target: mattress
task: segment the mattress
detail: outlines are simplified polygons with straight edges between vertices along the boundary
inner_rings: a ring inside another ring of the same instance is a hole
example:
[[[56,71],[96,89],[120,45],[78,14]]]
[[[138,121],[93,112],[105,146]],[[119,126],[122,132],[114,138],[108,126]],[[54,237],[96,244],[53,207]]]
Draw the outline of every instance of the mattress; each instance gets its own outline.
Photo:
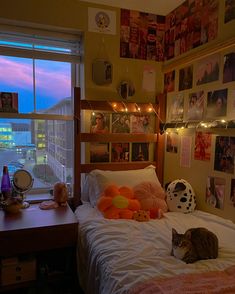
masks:
[[[200,273],[215,271],[221,271],[235,265],[235,224],[230,221],[202,211],[196,210],[193,213],[185,214],[178,212],[167,212],[162,219],[155,219],[148,222],[138,222],[134,220],[115,220],[105,219],[97,209],[92,207],[89,203],[85,203],[76,209],[75,213],[79,222],[78,259],[78,269],[80,282],[86,294],[94,293],[105,294],[116,294],[127,293],[132,289],[150,279],[157,277],[167,278],[177,275]],[[171,255],[171,240],[172,228],[175,228],[179,233],[183,233],[188,229],[194,227],[203,227],[207,228],[215,233],[219,240],[219,255],[217,259],[203,260],[198,261],[192,264],[187,264]]]

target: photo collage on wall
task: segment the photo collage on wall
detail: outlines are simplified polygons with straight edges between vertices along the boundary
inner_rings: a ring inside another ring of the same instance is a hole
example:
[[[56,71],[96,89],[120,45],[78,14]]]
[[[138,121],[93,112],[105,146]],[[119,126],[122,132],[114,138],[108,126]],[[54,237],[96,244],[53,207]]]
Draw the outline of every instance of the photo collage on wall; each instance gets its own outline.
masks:
[[[174,123],[176,128],[178,123],[182,122],[186,124],[193,122],[197,126],[201,123],[205,122],[216,123],[223,120],[233,119],[235,112],[235,91],[230,89],[230,83],[235,81],[235,51],[227,52],[223,54],[214,54],[201,59],[190,65],[180,68],[173,74],[173,70],[164,74],[164,90],[168,97],[168,105],[167,121]],[[231,181],[230,188],[230,204],[235,207],[235,179],[229,177],[234,176],[235,148],[235,137],[231,136],[215,136],[214,148],[212,148],[212,140],[213,134],[207,131],[197,131],[196,129],[193,156],[194,160],[209,162],[213,160],[212,167],[213,171],[227,174],[223,177],[219,177],[209,176],[205,192],[205,202],[210,206],[220,209],[224,209],[225,193],[225,188],[227,181]],[[166,134],[166,152],[177,153],[182,146],[179,146],[179,135],[177,131]],[[214,87],[214,82],[219,82],[220,86]],[[178,92],[175,83],[178,79]],[[174,85],[170,86],[170,80]],[[174,77],[171,81],[169,77]],[[221,83],[219,81],[221,76]]]
[[[120,57],[127,58],[131,58],[147,60],[164,61],[164,46],[165,20],[165,16],[162,16],[148,13],[125,9],[121,9],[120,32]]]
[[[153,114],[145,114],[137,113],[139,114],[119,113],[108,113],[96,112],[92,114],[90,120],[90,133],[104,134],[113,133],[121,134],[126,133],[141,134],[154,133],[154,126],[155,120]],[[90,142],[90,163],[99,162],[120,162],[139,161],[149,161],[149,143],[127,143],[123,142],[117,143],[96,143]]]
[[[201,121],[204,119],[216,120],[217,119],[226,118],[228,105],[228,89],[224,87],[218,89],[208,90],[206,91],[202,89],[203,85],[212,83],[219,80],[220,72],[221,70],[223,84],[235,81],[235,52],[231,52],[223,56],[224,61],[222,66],[220,68],[220,62],[221,58],[220,54],[215,54],[213,55],[198,61],[195,67],[191,65],[179,69],[178,72],[172,71],[164,74],[164,86],[165,92],[170,94],[168,101],[169,105],[168,121],[175,122]],[[175,77],[177,73],[179,76],[178,87],[179,92],[174,92],[175,86]],[[235,112],[235,98],[231,108],[229,108],[229,115],[232,116]],[[189,90],[193,88],[193,84],[199,90],[185,94],[184,90]],[[173,85],[169,86],[171,82]]]
[[[202,45],[213,40],[217,37],[218,29],[219,0],[213,0],[211,1],[186,1],[169,14],[166,17],[165,47],[165,55],[167,60],[182,54],[192,49]]]
[[[133,58],[159,61],[168,60],[192,49],[207,43],[217,38],[218,28],[219,0],[203,1],[191,1],[186,1],[166,16],[162,16],[133,10],[121,9],[120,30],[120,57],[129,58]],[[232,18],[231,13],[227,12],[226,17],[226,22]]]

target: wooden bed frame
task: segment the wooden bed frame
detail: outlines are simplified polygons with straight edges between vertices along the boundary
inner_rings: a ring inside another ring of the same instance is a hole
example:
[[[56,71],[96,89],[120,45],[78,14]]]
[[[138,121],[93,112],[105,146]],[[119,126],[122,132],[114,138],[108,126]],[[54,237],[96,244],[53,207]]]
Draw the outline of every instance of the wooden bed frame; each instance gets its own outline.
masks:
[[[143,134],[131,133],[114,133],[104,134],[82,133],[81,130],[81,111],[83,110],[106,111],[112,113],[123,113],[124,109],[124,104],[128,109],[128,113],[139,113],[135,102],[108,101],[90,100],[81,100],[81,88],[74,88],[74,105],[75,133],[74,142],[76,147],[75,154],[75,161],[74,194],[74,200],[75,206],[80,205],[81,185],[81,173],[88,173],[94,169],[111,170],[122,170],[141,169],[151,164],[156,166],[156,172],[160,182],[163,186],[164,145],[164,135],[160,133],[160,122],[165,121],[165,95],[163,94],[157,96],[155,104],[149,103],[138,103],[138,105],[141,109],[141,113],[150,113],[149,108],[151,107],[156,116],[154,133]],[[81,142],[132,142],[155,143],[156,145],[153,161],[128,162],[90,163],[81,163]],[[117,105],[114,107],[114,103]]]

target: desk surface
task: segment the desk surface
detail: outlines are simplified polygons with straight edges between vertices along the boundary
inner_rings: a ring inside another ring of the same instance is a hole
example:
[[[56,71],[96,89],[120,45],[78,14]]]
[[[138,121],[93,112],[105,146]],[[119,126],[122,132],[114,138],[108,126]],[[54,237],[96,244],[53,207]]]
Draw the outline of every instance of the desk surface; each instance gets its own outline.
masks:
[[[66,247],[75,246],[77,239],[78,224],[76,217],[69,206],[63,207],[59,207],[55,209],[45,210],[41,210],[37,204],[33,204],[28,209],[22,209],[18,214],[8,214],[1,210],[0,213],[0,256],[7,256],[17,254],[47,250]]]
[[[77,223],[77,219],[72,211],[69,206],[63,207],[59,207],[55,209],[46,210],[42,210],[39,208],[39,204],[32,204],[29,208],[21,209],[19,213],[15,214],[10,214],[3,212],[5,211],[0,210],[0,232],[15,230],[31,229],[35,228],[44,227],[48,227],[62,225]]]

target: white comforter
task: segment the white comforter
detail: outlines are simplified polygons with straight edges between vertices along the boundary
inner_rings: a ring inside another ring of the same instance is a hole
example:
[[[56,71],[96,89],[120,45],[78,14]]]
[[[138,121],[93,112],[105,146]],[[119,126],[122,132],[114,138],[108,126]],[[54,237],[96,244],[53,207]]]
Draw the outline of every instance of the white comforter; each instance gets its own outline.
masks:
[[[190,214],[184,214],[177,212],[167,212],[162,219],[142,223],[132,220],[106,220],[96,209],[91,207],[88,202],[77,208],[76,215],[79,221],[79,237],[78,256],[80,281],[86,293],[113,294],[127,293],[128,289],[139,283],[156,276],[167,277],[182,273],[189,273],[204,272],[212,270],[222,270],[231,265],[235,265],[235,224],[228,220],[197,210]],[[196,262],[193,264],[186,264],[170,255],[171,247],[171,236],[172,226],[179,232],[184,233],[188,228],[197,227],[205,227],[212,231],[218,236],[219,242],[219,258],[212,260],[205,260]]]

